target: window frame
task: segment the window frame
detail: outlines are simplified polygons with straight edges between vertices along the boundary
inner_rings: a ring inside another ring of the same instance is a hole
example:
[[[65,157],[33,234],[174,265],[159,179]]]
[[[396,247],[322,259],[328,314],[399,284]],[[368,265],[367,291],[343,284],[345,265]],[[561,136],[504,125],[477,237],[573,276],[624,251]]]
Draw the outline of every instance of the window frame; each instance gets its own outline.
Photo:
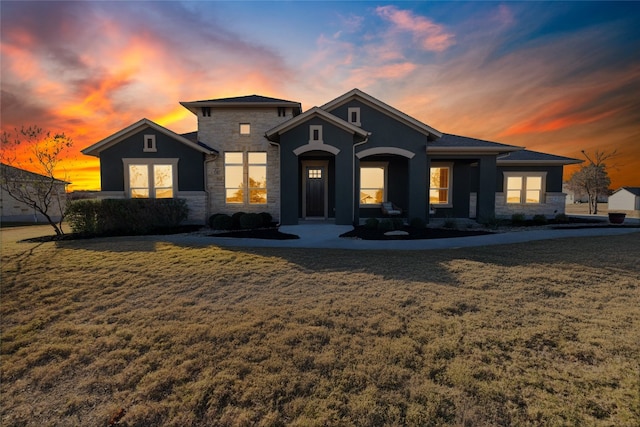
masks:
[[[505,204],[514,205],[539,205],[545,203],[546,185],[546,179],[547,171],[509,171],[507,172],[503,172],[504,181],[503,182],[503,189]],[[527,187],[528,178],[540,178],[540,190],[529,190]],[[510,190],[508,186],[508,179],[515,177],[521,178],[521,188],[519,189]],[[527,202],[527,191],[538,191],[538,202]],[[520,193],[519,202],[509,202],[509,196],[508,198],[509,191],[519,191]]]
[[[323,144],[323,126],[321,125],[310,125],[309,128],[309,144]],[[316,130],[317,132],[318,138],[314,138],[315,134]]]
[[[361,126],[361,111],[360,107],[348,107],[348,117],[347,121],[352,124],[359,127]],[[355,113],[356,119],[357,120],[353,121],[352,118]]]
[[[143,152],[157,152],[156,139],[156,135],[154,134],[145,134],[143,138]]]
[[[268,182],[267,178],[268,170],[268,153],[265,151],[248,151],[246,163],[247,163],[247,179],[248,195],[247,193],[248,200],[248,204],[253,205],[266,205],[268,200],[267,184]],[[265,172],[264,183],[264,187],[253,187],[249,186],[251,182],[251,167],[264,167]],[[253,202],[251,197],[252,191],[256,190],[264,190],[265,197],[264,198],[264,202]],[[264,154],[264,162],[259,162],[261,163],[251,161],[251,154]]]
[[[268,202],[268,151],[225,151],[223,155],[224,194],[225,204],[238,206],[239,205],[245,206],[250,205],[266,205]],[[237,191],[238,187],[228,187],[226,174],[228,166],[235,167],[241,167],[242,171],[242,180],[240,184],[242,191],[242,201],[228,201],[227,192],[229,190]],[[265,180],[264,187],[250,187],[251,167],[265,167]],[[251,191],[263,190],[265,194],[265,201],[260,203],[251,201]],[[226,154],[241,154],[242,158],[241,162],[227,163]],[[251,154],[264,154],[264,162],[256,162],[252,163],[250,159]]]
[[[362,180],[362,169],[370,168],[373,169],[383,168],[383,175],[382,202],[368,203],[362,203],[360,195],[359,198],[359,206],[363,208],[380,208],[380,203],[387,201],[388,193],[388,162],[360,162],[359,171],[359,194],[363,193]],[[375,189],[367,187],[366,189]]]
[[[244,205],[246,198],[246,181],[244,165],[245,161],[245,156],[243,151],[227,151],[223,153],[223,164],[224,184],[224,188],[225,204],[232,205]],[[243,191],[242,196],[242,201],[229,201],[228,194],[227,196],[229,190],[238,190],[238,186],[229,187],[227,181],[227,168],[231,166],[236,167],[240,166],[242,171],[241,173],[242,179],[240,183],[240,188]],[[227,161],[227,154],[241,154],[241,159],[240,163]]]
[[[432,162],[429,167],[429,174],[428,181],[429,185],[428,192],[428,200],[429,206],[436,208],[452,208],[453,206],[452,196],[453,172],[453,162]],[[432,169],[448,169],[448,174],[447,187],[431,187],[431,177]],[[447,190],[447,203],[431,203],[431,190],[436,190],[441,191],[445,189]]]
[[[147,173],[148,187],[136,187],[132,189],[140,188],[147,188],[149,193],[147,197],[141,197],[144,198],[157,198],[155,183],[155,165],[171,166],[172,180],[172,184],[171,188],[172,192],[172,198],[176,198],[178,193],[178,158],[123,158],[124,178],[124,183],[125,193],[127,198],[140,198],[138,197],[132,197],[132,190],[130,179],[130,165],[147,166]],[[164,188],[168,187],[160,187]]]

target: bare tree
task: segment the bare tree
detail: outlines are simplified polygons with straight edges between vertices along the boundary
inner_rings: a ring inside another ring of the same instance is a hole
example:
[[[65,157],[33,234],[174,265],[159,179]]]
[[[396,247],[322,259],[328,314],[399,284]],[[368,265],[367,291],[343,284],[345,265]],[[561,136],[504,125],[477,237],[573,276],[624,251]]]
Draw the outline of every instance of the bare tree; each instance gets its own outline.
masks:
[[[588,161],[588,164],[581,166],[571,177],[568,182],[569,188],[576,193],[583,193],[587,195],[589,207],[589,213],[598,214],[597,202],[599,197],[608,195],[608,191],[610,183],[610,179],[608,175],[606,161],[617,155],[617,149],[609,153],[596,150],[592,156],[588,154],[582,149],[582,153]]]
[[[0,187],[12,198],[28,206],[45,217],[48,222],[59,236],[64,234],[61,224],[64,219],[66,207],[66,181],[55,178],[54,173],[65,154],[72,147],[73,141],[63,133],[52,133],[36,126],[23,127],[12,132],[3,131],[1,137],[0,160],[3,164],[0,180]]]

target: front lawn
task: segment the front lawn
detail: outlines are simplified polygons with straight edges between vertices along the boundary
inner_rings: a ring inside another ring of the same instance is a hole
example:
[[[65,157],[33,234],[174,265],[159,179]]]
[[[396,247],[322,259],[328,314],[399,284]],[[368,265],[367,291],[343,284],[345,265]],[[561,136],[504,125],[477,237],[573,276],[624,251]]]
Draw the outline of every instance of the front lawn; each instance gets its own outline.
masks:
[[[5,426],[106,426],[236,426],[533,425],[637,426],[640,420],[640,280],[638,233],[609,237],[564,239],[521,244],[435,251],[354,251],[275,248],[225,249],[206,242],[197,247],[149,237],[123,237],[53,242],[16,243],[17,229],[2,230],[0,322],[0,420]]]

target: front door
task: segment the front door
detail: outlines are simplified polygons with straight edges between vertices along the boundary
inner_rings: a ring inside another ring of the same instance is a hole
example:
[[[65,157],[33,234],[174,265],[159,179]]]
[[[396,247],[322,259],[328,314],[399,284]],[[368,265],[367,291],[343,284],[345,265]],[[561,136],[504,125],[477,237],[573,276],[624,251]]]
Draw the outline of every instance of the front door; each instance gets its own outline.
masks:
[[[306,184],[305,192],[306,196],[305,217],[325,217],[326,168],[323,166],[306,166],[305,174]]]

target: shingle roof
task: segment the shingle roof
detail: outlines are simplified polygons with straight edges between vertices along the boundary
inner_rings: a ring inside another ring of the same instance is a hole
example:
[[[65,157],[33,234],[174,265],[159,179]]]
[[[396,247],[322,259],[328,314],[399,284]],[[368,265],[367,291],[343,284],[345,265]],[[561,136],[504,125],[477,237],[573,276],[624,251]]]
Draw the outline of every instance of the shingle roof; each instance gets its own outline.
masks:
[[[194,131],[190,132],[181,134],[181,136],[197,144],[202,147],[212,151],[213,152],[218,153],[218,150],[217,150],[202,142],[198,140],[198,133],[197,131]]]
[[[215,99],[195,101],[192,102],[220,103],[284,103],[289,103],[298,104],[297,102],[256,95],[255,94],[246,96],[234,97]]]
[[[623,189],[624,189],[630,192],[636,196],[640,196],[640,187],[628,187],[624,186],[626,187],[621,187],[620,189],[615,192],[617,192]]]
[[[428,142],[427,147],[427,151],[436,152],[443,152],[449,150],[457,152],[465,150],[466,151],[487,151],[499,153],[505,153],[523,149],[520,147],[473,138],[444,133],[441,138]]]
[[[581,160],[560,156],[528,150],[522,150],[518,151],[515,151],[499,157],[498,160],[499,163],[522,162],[543,163],[572,164],[581,163]]]
[[[0,163],[0,173],[6,176],[12,180],[45,180],[50,180],[51,178],[45,175],[29,171],[2,163]],[[52,179],[59,184],[70,184],[70,182],[65,181],[55,178]]]
[[[261,107],[284,107],[293,108],[293,115],[296,116],[301,113],[302,108],[299,102],[285,100],[257,95],[249,95],[247,96],[204,100],[192,101],[186,101],[180,102],[181,105],[196,114],[199,109],[203,107],[216,108],[239,107],[246,107],[250,106]]]

